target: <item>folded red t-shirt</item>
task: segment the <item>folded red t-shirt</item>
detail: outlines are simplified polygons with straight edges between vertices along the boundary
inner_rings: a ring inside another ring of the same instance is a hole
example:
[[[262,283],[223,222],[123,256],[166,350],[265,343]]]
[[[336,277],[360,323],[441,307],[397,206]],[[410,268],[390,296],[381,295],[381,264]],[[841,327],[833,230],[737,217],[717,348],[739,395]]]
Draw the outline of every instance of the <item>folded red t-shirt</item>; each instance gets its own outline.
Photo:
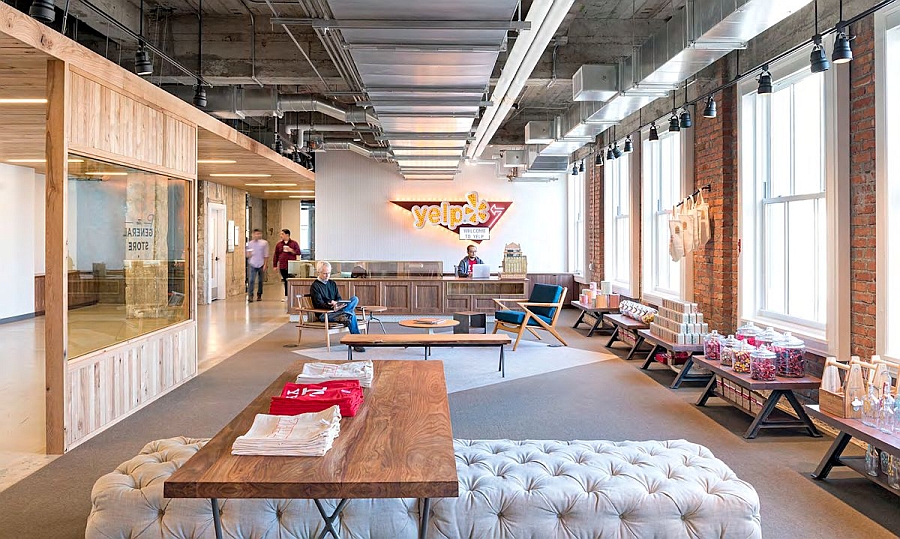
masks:
[[[356,414],[363,401],[363,392],[358,380],[327,381],[319,384],[303,384],[289,383],[284,386],[281,396],[272,397],[269,413],[275,415],[294,415],[322,411],[334,405],[339,406],[341,415],[345,417],[352,417]]]

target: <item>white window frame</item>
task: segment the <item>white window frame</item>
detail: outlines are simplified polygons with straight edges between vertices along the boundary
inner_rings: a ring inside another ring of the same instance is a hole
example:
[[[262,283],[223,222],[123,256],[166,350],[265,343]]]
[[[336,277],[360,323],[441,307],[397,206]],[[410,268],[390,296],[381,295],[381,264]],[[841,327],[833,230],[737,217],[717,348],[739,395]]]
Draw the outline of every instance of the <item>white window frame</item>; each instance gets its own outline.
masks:
[[[574,274],[577,280],[586,280],[587,236],[586,217],[586,172],[578,172],[575,176],[567,171],[567,201],[568,215],[567,238],[567,271]],[[570,166],[577,166],[577,164],[570,164]]]
[[[790,331],[805,340],[808,348],[829,355],[850,357],[850,261],[849,116],[849,74],[847,65],[833,65],[823,76],[824,90],[824,160],[826,224],[826,273],[825,280],[826,322],[823,327],[785,316],[768,316],[760,307],[762,297],[758,272],[762,256],[760,215],[762,188],[746,171],[745,160],[758,158],[748,146],[746,138],[756,136],[744,131],[744,119],[751,111],[744,110],[744,97],[757,91],[758,83],[754,78],[746,79],[739,84],[738,123],[738,190],[740,198],[738,225],[741,248],[738,277],[738,302],[739,324],[750,321],[762,326],[771,326],[780,331]],[[769,67],[774,85],[809,67],[808,50],[803,49]],[[828,37],[826,49],[831,50],[833,37]]]
[[[617,159],[605,161],[603,168],[604,180],[604,279],[611,282],[613,292],[632,298],[638,296],[639,287],[638,258],[640,254],[633,239],[639,237],[640,209],[640,201],[639,176],[636,169],[641,164],[637,149]],[[613,261],[617,260],[624,246],[626,261],[625,279],[617,279],[610,268]],[[617,190],[623,190],[627,195],[626,207],[622,208],[615,204]],[[626,236],[623,246],[618,244],[616,232],[620,229],[624,229]]]
[[[654,233],[656,229],[653,222],[658,210],[671,213],[671,208],[657,208],[652,196],[652,190],[648,183],[654,180],[646,169],[647,145],[657,143],[649,141],[649,129],[644,129],[641,134],[642,147],[641,152],[641,250],[642,256],[641,269],[642,301],[655,305],[660,305],[664,299],[693,301],[693,289],[691,285],[693,277],[693,257],[690,253],[680,261],[681,269],[680,290],[672,291],[657,289],[654,284],[656,268],[654,264]],[[681,155],[680,182],[677,197],[681,198],[693,192],[693,129],[679,131]],[[668,135],[668,116],[656,121],[660,140]],[[668,237],[657,240],[668,243]]]
[[[889,303],[895,296],[891,290],[892,280],[900,279],[900,268],[895,260],[900,252],[900,233],[895,229],[899,224],[896,204],[891,204],[900,194],[896,181],[889,181],[891,173],[896,174],[900,171],[900,159],[888,150],[889,137],[900,137],[897,120],[900,115],[900,109],[888,99],[888,76],[896,77],[895,68],[888,69],[887,31],[894,30],[900,33],[900,4],[880,11],[875,16],[875,93],[876,113],[875,117],[876,145],[876,307],[875,315],[876,329],[876,353],[895,362],[900,362],[900,342],[894,344],[888,337],[896,332],[897,321],[900,316],[900,307]],[[900,78],[894,83],[900,86]]]

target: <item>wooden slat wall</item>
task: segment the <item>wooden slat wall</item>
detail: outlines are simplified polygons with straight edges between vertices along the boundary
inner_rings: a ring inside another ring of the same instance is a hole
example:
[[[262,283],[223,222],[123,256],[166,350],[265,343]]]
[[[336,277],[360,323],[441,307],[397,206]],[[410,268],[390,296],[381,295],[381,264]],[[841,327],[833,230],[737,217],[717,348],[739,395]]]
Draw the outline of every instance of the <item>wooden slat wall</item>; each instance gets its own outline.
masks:
[[[72,362],[68,365],[66,378],[67,416],[66,447],[70,449],[193,377],[197,372],[196,338],[197,328],[196,322],[191,321],[128,344],[111,348]]]
[[[195,127],[161,110],[151,107],[85,76],[73,68],[70,91],[71,111],[68,131],[70,151],[104,159],[110,159],[139,168],[181,177],[196,178],[197,136]]]

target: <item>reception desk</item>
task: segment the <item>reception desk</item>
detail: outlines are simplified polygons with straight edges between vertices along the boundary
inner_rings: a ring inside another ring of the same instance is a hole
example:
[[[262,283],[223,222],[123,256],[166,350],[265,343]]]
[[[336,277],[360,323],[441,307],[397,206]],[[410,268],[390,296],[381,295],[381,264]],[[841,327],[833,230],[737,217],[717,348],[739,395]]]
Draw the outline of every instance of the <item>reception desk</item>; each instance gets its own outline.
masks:
[[[495,312],[496,308],[493,298],[512,298],[527,299],[530,291],[528,278],[494,278],[483,280],[446,276],[438,277],[390,277],[334,278],[342,298],[357,296],[361,305],[379,305],[387,307],[386,314],[450,314],[461,311]],[[314,278],[290,278],[288,282],[289,313],[297,314],[297,295],[308,294]]]

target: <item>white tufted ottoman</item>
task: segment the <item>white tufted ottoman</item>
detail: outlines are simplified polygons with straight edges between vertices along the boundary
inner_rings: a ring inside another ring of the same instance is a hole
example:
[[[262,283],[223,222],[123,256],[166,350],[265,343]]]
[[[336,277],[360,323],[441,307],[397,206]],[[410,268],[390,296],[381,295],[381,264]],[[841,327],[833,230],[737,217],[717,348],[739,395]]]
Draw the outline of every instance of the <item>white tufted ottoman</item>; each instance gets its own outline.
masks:
[[[752,486],[740,480],[705,447],[681,440],[662,442],[632,442],[480,441],[456,440],[455,445],[460,486],[460,497],[433,500],[428,538],[504,538],[527,539],[582,538],[761,538],[758,496]],[[147,443],[142,452],[96,482],[91,495],[92,507],[85,535],[87,539],[142,538],[214,538],[210,505],[206,499],[165,499],[162,495],[163,482],[207,441],[198,439],[174,438]],[[253,539],[318,537],[324,525],[311,500],[290,500],[220,499],[225,537]],[[355,499],[346,506],[338,521],[343,537],[358,539],[416,539],[420,502],[410,499]],[[334,509],[335,502],[326,502],[327,508]]]

